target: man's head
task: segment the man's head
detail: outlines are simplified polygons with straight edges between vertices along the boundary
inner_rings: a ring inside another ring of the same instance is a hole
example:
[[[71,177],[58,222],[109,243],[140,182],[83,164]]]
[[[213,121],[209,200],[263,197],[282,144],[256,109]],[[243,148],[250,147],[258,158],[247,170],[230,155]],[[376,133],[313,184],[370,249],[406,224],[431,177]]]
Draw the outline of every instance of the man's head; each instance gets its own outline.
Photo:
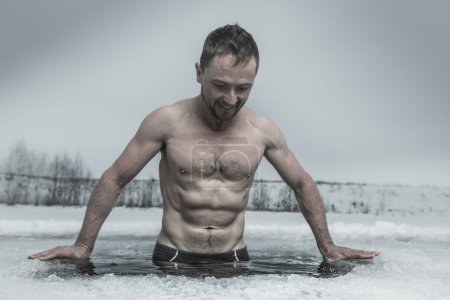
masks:
[[[249,95],[255,79],[258,67],[259,57],[258,50],[255,42],[250,34],[242,28],[237,25],[228,25],[217,29],[209,34],[206,38],[200,62],[196,64],[197,81],[201,84],[201,98],[215,118],[222,121],[227,121],[232,119],[244,105]]]
[[[259,54],[257,46],[251,34],[237,24],[234,25],[228,25],[218,28],[210,33],[208,35],[205,40],[202,53],[200,59],[200,65],[203,71],[207,67],[214,57],[230,55],[235,57],[235,64],[248,63],[253,56],[256,62],[256,68],[255,73],[257,72],[259,65]]]

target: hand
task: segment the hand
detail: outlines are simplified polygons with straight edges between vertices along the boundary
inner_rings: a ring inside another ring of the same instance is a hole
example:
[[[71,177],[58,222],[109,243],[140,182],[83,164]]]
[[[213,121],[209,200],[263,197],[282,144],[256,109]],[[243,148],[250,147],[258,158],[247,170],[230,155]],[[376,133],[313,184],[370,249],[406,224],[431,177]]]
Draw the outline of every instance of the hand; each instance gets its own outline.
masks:
[[[37,253],[28,257],[28,259],[37,259],[47,261],[45,260],[50,260],[58,258],[67,258],[71,259],[80,260],[89,258],[91,252],[87,246],[79,244],[76,244],[72,246],[61,246],[45,251]]]
[[[333,261],[343,259],[371,259],[374,257],[379,255],[381,253],[378,251],[374,251],[358,250],[345,247],[335,246],[337,245],[331,245],[322,253],[325,260],[328,261]]]

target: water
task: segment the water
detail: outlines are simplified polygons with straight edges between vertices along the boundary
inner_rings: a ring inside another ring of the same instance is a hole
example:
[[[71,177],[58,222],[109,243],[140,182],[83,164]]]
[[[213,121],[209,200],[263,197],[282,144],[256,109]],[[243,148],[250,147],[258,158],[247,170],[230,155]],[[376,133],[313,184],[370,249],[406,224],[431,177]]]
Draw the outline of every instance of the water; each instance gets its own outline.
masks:
[[[82,261],[75,261],[62,259],[43,263],[47,266],[35,273],[34,278],[46,278],[52,275],[67,279],[82,276],[100,276],[108,274],[113,274],[119,276],[130,276],[149,275],[164,276],[168,275],[196,277],[203,278],[207,277],[226,278],[230,277],[274,274],[283,275],[296,274],[321,278],[334,277],[347,274],[356,266],[372,263],[368,260],[357,260],[329,263],[323,262],[320,257],[308,255],[300,256],[288,253],[284,251],[272,254],[261,250],[252,250],[251,262],[245,262],[218,264],[209,264],[193,265],[177,263],[154,264],[151,259],[153,244],[149,247],[148,241],[141,238],[131,237],[108,237],[98,243],[95,254],[88,260]],[[52,244],[70,244],[72,239],[52,239]],[[4,243],[12,244],[16,242],[14,237],[6,237]],[[31,248],[34,242],[36,242],[36,238],[27,238]],[[156,241],[156,235],[151,239]]]
[[[298,213],[285,213],[248,212],[245,236],[251,259],[248,263],[198,267],[178,265],[155,266],[151,260],[151,254],[159,228],[161,212],[158,208],[145,210],[116,208],[101,230],[93,255],[90,260],[76,263],[64,260],[45,262],[25,259],[28,255],[54,246],[74,243],[85,208],[48,208],[24,206],[10,207],[0,206],[0,299],[198,299],[429,299],[450,299],[448,280],[450,276],[450,260],[448,253],[450,246],[450,222],[446,216],[434,215],[384,216],[328,215],[330,230],[336,243],[357,248],[381,250],[381,255],[373,260],[362,260],[342,261],[332,265],[324,265],[309,228]]]

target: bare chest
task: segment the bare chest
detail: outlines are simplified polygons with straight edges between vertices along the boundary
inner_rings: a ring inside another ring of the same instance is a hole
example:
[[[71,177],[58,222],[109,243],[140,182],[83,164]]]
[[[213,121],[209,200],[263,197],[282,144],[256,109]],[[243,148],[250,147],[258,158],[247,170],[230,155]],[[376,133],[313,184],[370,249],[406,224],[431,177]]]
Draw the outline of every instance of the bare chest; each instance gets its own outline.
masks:
[[[166,145],[165,154],[168,166],[181,177],[185,176],[197,180],[217,180],[225,182],[237,182],[251,179],[261,159],[263,150],[254,136],[232,135],[223,135],[219,136],[211,135],[188,135],[186,136],[181,136],[177,139],[173,139]]]

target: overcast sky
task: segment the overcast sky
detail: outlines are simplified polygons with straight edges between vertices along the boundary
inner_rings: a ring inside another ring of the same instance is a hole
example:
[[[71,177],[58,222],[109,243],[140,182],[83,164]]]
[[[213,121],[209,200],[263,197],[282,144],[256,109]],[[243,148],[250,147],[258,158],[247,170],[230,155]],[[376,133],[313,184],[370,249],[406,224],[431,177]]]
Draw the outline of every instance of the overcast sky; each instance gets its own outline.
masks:
[[[237,22],[252,33],[259,46],[261,59],[259,72],[247,105],[279,126],[303,167],[317,180],[402,184],[450,186],[450,32],[450,1],[359,1],[121,1],[27,1],[1,0],[0,9],[0,159],[5,158],[15,143],[23,139],[31,149],[52,154],[66,152],[70,154],[81,153],[96,177],[112,164],[134,134],[143,118],[155,108],[199,94],[199,87],[195,80],[194,62],[198,62],[204,39],[209,32],[222,25]],[[260,168],[258,178],[280,179],[266,161]],[[153,161],[139,176],[143,178],[158,177],[157,161]]]

